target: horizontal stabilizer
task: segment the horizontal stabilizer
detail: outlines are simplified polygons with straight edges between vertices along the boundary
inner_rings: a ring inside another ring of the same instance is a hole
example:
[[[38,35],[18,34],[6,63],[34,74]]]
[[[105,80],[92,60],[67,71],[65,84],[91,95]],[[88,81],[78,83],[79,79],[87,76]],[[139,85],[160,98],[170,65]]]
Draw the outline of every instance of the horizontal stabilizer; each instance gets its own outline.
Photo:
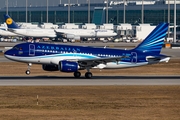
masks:
[[[169,62],[170,58],[170,56],[147,56],[146,59],[150,65],[151,64],[152,64],[160,62]]]

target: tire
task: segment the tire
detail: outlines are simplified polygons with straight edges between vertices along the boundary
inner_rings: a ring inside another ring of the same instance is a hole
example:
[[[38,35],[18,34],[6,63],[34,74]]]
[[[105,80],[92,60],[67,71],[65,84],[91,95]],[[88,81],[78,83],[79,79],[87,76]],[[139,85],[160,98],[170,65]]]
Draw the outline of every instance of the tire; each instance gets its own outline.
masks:
[[[89,79],[92,78],[92,73],[90,72],[86,72],[85,75],[85,77]]]
[[[29,75],[30,73],[30,71],[28,69],[25,73],[27,74],[25,75]]]
[[[75,78],[79,78],[81,75],[81,73],[79,72],[74,72],[74,76]]]

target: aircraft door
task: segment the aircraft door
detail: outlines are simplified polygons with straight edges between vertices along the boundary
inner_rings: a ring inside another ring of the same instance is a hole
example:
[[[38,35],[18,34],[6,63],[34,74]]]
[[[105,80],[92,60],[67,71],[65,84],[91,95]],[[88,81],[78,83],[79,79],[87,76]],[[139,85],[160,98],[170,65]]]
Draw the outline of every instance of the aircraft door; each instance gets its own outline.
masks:
[[[133,63],[137,63],[137,53],[135,52],[131,52],[131,62]]]
[[[35,45],[33,44],[29,44],[29,54],[30,56],[34,56],[35,54]]]

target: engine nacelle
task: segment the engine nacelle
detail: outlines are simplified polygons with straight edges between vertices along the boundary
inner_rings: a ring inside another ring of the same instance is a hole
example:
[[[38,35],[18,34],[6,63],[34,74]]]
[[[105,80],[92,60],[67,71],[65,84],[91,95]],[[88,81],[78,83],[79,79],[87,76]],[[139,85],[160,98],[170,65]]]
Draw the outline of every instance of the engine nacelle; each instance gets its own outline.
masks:
[[[76,40],[80,40],[80,36],[75,36],[74,39]]]
[[[51,65],[43,64],[42,67],[43,70],[48,71],[59,71],[58,65]]]
[[[60,61],[59,64],[59,70],[62,72],[74,72],[78,71],[78,63],[77,62],[65,61]]]
[[[68,39],[80,40],[80,36],[78,36],[71,34],[67,34],[65,37]]]
[[[69,39],[74,39],[75,35],[71,34],[66,34],[65,37]]]

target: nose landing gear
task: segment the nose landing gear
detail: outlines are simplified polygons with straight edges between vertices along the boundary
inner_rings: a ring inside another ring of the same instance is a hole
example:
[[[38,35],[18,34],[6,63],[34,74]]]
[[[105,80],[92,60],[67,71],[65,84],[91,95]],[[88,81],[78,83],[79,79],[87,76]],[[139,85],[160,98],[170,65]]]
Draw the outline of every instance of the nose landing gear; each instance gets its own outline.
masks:
[[[26,71],[25,70],[26,75],[29,75],[31,73],[30,70],[30,69],[32,65],[32,63],[28,63],[28,67]]]
[[[30,70],[26,70],[25,74],[26,73],[28,76],[30,74]]]

